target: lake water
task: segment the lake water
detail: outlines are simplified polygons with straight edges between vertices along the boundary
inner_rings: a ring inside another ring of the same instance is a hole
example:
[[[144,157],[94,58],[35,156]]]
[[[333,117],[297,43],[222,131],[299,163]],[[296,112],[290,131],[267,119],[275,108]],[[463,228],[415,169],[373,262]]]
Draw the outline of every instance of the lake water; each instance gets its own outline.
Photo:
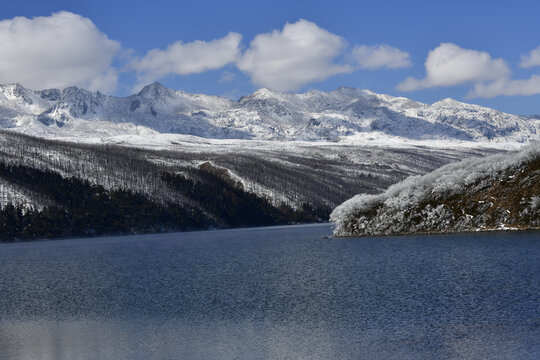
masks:
[[[141,236],[64,240],[0,245],[0,359],[388,359],[540,359],[540,232],[364,238],[323,238],[331,233],[330,225],[308,225]]]

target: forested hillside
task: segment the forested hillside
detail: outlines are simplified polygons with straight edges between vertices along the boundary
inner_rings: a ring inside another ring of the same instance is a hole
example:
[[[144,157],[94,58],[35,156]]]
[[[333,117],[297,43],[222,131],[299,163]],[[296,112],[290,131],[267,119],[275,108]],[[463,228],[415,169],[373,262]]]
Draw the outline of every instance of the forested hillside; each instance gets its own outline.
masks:
[[[358,192],[375,193],[410,175],[421,174],[465,156],[483,156],[491,150],[404,148],[389,149],[339,145],[289,145],[283,149],[229,145],[200,147],[180,145],[175,150],[154,150],[107,144],[82,144],[41,139],[4,131],[0,135],[0,201],[1,207],[0,236],[5,240],[168,231],[326,221],[333,207]]]
[[[469,159],[442,167],[424,176],[411,177],[400,183],[393,185],[385,192],[375,195],[359,194],[336,208],[331,215],[331,220],[337,223],[333,234],[340,236],[386,235],[420,233],[432,233],[516,229],[540,229],[540,142],[536,142],[516,152],[494,155],[480,159]]]
[[[162,173],[163,180],[181,192],[187,198],[195,201],[197,206],[172,202],[156,202],[141,194],[134,193],[129,190],[106,190],[100,185],[92,185],[88,182],[74,178],[65,178],[54,172],[38,170],[23,166],[16,166],[0,163],[0,177],[31,191],[49,204],[38,209],[8,204],[0,212],[0,241],[12,241],[17,240],[110,234],[124,234],[205,229],[211,227],[241,227],[283,224],[294,222],[315,222],[325,220],[329,213],[329,208],[316,208],[306,205],[296,210],[286,205],[275,207],[269,202],[232,185],[211,173],[199,169],[198,174],[202,180],[193,181],[182,176],[168,173]]]

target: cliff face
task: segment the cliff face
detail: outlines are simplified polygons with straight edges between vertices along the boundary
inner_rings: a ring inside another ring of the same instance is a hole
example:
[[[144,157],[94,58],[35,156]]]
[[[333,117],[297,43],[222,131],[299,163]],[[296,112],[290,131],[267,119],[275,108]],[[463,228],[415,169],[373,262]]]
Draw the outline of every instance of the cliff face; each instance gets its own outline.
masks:
[[[540,143],[536,142],[520,151],[478,159],[467,160],[445,166],[427,175],[412,177],[392,186],[384,193],[377,195],[358,195],[337,207],[331,215],[331,221],[335,222],[334,236],[390,235],[420,233],[435,233],[506,229],[527,229],[540,228]]]

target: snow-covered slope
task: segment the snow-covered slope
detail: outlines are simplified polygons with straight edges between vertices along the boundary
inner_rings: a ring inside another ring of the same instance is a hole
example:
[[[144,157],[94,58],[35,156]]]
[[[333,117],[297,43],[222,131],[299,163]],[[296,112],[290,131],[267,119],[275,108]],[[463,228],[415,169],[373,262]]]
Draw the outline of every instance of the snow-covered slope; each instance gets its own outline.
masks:
[[[540,228],[540,142],[535,142],[516,152],[493,155],[478,159],[469,159],[447,165],[424,176],[412,176],[399,183],[391,186],[383,193],[377,195],[359,194],[339,206],[331,213],[331,221],[335,222],[334,235],[341,236],[381,235],[403,234],[423,232],[452,232],[514,228]]]
[[[117,143],[82,144],[51,139],[43,139],[0,130],[0,168],[3,163],[56,172],[66,178],[75,177],[113,190],[120,189],[132,191],[160,201],[175,201],[175,194],[163,182],[161,175],[165,172],[173,174],[191,174],[206,163],[223,170],[235,182],[240,182],[245,190],[267,199],[277,205],[285,203],[297,208],[306,202],[316,206],[334,207],[357,193],[379,193],[391,185],[409,176],[423,174],[441,166],[468,157],[481,157],[501,151],[496,149],[404,147],[359,146],[345,144],[271,141],[238,141],[191,138],[192,142],[172,140],[170,147],[152,146],[131,147],[131,138]],[[49,201],[21,188],[17,182],[3,178],[0,173],[0,207],[8,203],[23,204],[40,208]],[[174,140],[182,135],[170,135]]]
[[[302,94],[290,94],[261,89],[236,101],[214,96],[191,94],[166,88],[158,83],[152,83],[136,94],[126,97],[115,97],[87,91],[75,87],[37,91],[27,89],[17,84],[0,85],[0,127],[36,136],[55,137],[103,138],[122,135],[158,136],[163,133],[194,135],[199,137],[223,139],[292,140],[317,141],[342,141],[361,143],[371,138],[402,139],[415,141],[434,140],[466,141],[488,143],[523,143],[540,138],[540,119],[503,113],[492,109],[448,99],[429,105],[403,98],[377,94],[370,91],[343,87],[330,92],[312,91]]]

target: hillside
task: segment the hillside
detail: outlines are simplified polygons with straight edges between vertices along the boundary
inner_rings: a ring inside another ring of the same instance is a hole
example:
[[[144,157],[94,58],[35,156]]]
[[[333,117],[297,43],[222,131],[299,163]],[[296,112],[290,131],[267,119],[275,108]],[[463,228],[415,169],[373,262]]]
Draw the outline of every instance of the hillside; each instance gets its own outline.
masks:
[[[139,148],[109,144],[82,144],[32,137],[10,132],[0,132],[0,208],[11,206],[9,214],[35,212],[32,216],[42,222],[39,212],[49,214],[48,218],[67,219],[64,210],[75,217],[85,213],[93,213],[98,225],[84,229],[74,226],[72,231],[59,232],[63,237],[72,234],[122,233],[183,230],[193,228],[250,226],[319,221],[326,221],[332,208],[358,192],[376,193],[411,175],[422,174],[460,158],[484,156],[494,150],[452,149],[429,149],[422,147],[388,148],[308,143],[280,143],[269,145],[265,142],[251,144],[214,142],[206,143],[194,140],[176,145],[173,150]],[[149,216],[140,218],[138,203],[144,207]],[[10,234],[19,234],[20,229],[10,229]],[[91,207],[78,209],[77,202]],[[58,193],[58,189],[65,189],[64,195]],[[112,223],[118,224],[116,231]]]
[[[366,90],[342,87],[330,92],[312,91],[302,94],[292,94],[260,89],[235,101],[220,97],[201,94],[194,94],[168,89],[156,82],[143,88],[139,93],[124,97],[109,96],[74,87],[34,91],[17,84],[0,85],[0,128],[42,137],[62,137],[85,141],[125,135],[138,136],[137,143],[144,143],[146,138],[154,138],[164,134],[192,135],[209,139],[227,139],[301,141],[343,141],[356,144],[379,143],[391,144],[402,141],[437,141],[441,140],[491,144],[524,143],[538,138],[540,131],[540,119],[503,113],[489,108],[464,103],[451,99],[445,99],[430,105],[421,103],[405,98],[379,94]]]
[[[445,166],[423,176],[413,176],[388,188],[385,192],[377,195],[360,194],[338,206],[331,214],[331,221],[335,222],[334,235],[340,236],[388,235],[422,233],[463,232],[467,231],[540,228],[540,142],[536,142],[519,151],[494,155],[479,159],[470,159]]]

